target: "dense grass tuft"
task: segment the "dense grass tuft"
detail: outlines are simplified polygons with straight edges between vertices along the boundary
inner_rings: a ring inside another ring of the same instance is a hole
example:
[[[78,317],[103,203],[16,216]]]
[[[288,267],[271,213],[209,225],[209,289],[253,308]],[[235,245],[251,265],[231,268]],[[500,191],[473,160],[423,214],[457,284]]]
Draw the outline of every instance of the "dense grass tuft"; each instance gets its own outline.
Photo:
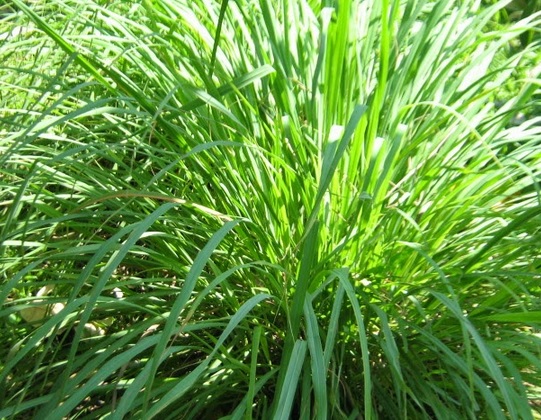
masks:
[[[541,247],[541,151],[539,13],[532,10],[502,24],[505,1],[481,7],[479,1],[359,0],[317,2],[312,0],[210,1],[159,0],[136,2],[89,0],[13,1],[0,10],[0,303],[1,330],[0,418],[222,418],[439,418],[532,418],[541,403]]]

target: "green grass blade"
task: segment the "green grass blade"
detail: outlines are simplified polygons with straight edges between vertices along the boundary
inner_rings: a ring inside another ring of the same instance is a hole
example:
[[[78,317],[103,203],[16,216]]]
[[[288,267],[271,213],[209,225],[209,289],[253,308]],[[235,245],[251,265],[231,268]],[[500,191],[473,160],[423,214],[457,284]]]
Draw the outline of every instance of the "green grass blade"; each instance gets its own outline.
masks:
[[[230,320],[226,328],[220,336],[213,351],[205,361],[197,366],[195,370],[190,373],[161,398],[159,402],[153,405],[146,415],[151,418],[159,413],[181,396],[188,390],[207,367],[213,359],[214,354],[216,354],[221,346],[233,331],[245,318],[254,307],[265,300],[271,298],[271,295],[262,294],[254,296],[240,307],[237,313]]]
[[[310,354],[311,378],[311,382],[313,389],[313,395],[315,402],[314,409],[315,413],[315,418],[320,419],[326,419],[328,414],[327,392],[325,360],[319,331],[319,327],[314,309],[311,303],[311,299],[306,299],[304,305],[304,312],[306,323],[306,340]]]
[[[307,342],[300,340],[296,340],[286,369],[286,373],[281,391],[277,400],[276,410],[271,418],[278,420],[285,420],[290,418],[293,401],[297,391],[299,378],[305,359],[307,347]]]

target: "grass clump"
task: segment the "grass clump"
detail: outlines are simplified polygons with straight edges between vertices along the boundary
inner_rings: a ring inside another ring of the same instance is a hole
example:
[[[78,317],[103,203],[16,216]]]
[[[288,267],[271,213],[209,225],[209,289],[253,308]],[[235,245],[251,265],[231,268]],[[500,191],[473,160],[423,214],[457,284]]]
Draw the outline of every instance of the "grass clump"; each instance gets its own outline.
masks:
[[[539,405],[541,224],[540,137],[538,66],[525,71],[521,66],[539,59],[539,38],[512,52],[504,49],[521,34],[537,30],[541,17],[537,12],[494,30],[493,19],[507,1],[480,8],[478,1],[357,1],[327,2],[277,0],[224,2],[165,0],[139,3],[65,0],[24,2],[15,0],[0,22],[1,96],[0,119],[0,221],[1,329],[0,417],[72,418],[76,417],[205,418],[531,418]],[[503,87],[517,94],[497,105]],[[527,108],[526,119],[517,124],[514,117]]]

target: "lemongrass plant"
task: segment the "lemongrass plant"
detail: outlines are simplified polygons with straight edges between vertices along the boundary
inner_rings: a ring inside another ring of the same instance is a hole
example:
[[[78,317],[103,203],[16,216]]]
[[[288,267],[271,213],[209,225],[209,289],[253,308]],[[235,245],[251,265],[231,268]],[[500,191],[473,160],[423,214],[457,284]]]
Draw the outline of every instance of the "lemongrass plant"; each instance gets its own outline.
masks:
[[[541,122],[539,115],[539,37],[520,47],[519,35],[539,29],[541,15],[535,12],[505,26],[493,26],[493,18],[508,2],[400,0],[290,1],[145,0],[141,2],[13,0],[0,19],[0,276],[1,328],[0,418],[69,418],[317,418],[532,418],[540,402],[541,244]]]

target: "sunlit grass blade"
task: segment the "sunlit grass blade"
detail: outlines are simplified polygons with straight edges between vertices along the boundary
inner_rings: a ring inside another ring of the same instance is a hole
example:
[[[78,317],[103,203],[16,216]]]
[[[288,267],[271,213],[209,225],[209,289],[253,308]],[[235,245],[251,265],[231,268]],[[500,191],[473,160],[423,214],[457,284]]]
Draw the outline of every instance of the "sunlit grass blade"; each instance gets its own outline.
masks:
[[[280,393],[277,396],[277,403],[272,419],[285,419],[290,418],[293,403],[298,387],[299,378],[304,364],[307,347],[306,341],[300,340],[296,340],[289,359],[287,367],[285,367],[286,373]]]
[[[134,3],[84,0],[14,1],[0,8],[0,318],[0,395],[2,416],[33,418],[164,417],[177,418],[416,418],[532,418],[540,396],[539,307],[541,168],[539,8],[508,1],[347,0],[336,3],[305,0],[226,1],[146,0]]]
[[[368,340],[365,328],[365,323],[357,296],[349,280],[350,280],[347,272],[343,272],[337,277],[344,290],[353,309],[360,346],[362,353],[361,355],[362,371],[364,379],[363,383],[364,385],[363,393],[364,401],[364,415],[366,419],[371,419],[373,415],[372,392],[372,379],[369,355]]]
[[[327,397],[326,370],[323,349],[319,331],[319,327],[315,312],[312,306],[311,298],[306,298],[304,305],[304,313],[306,321],[306,339],[310,355],[309,361],[311,369],[311,373],[310,377],[315,403],[313,408],[316,414],[314,418],[321,419],[326,419],[328,414]]]

